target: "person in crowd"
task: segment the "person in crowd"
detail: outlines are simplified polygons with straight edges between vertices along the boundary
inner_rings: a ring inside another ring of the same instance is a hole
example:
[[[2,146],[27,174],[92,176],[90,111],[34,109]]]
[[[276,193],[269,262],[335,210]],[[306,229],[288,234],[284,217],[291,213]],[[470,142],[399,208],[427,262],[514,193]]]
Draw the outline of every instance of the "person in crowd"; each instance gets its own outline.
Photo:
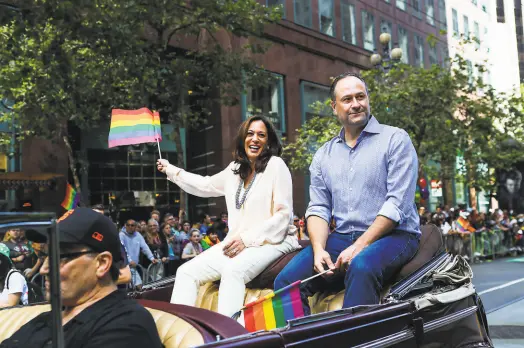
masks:
[[[147,222],[144,220],[140,220],[137,224],[136,228],[137,232],[139,232],[143,237],[146,233],[147,229]]]
[[[60,237],[60,284],[63,308],[62,317],[65,347],[146,347],[161,348],[162,344],[152,315],[135,301],[127,297],[126,292],[118,290],[116,284],[119,274],[118,264],[121,260],[121,248],[116,227],[110,219],[88,208],[77,208],[67,212],[58,222]],[[52,338],[51,321],[51,312],[47,311],[37,316],[25,324],[9,338],[0,344],[1,348],[20,347],[47,347]],[[39,235],[37,231],[28,232],[28,238],[37,242],[45,242],[45,235]],[[40,272],[46,278],[46,282],[50,282],[49,265],[47,257]],[[47,288],[46,297],[50,297],[49,288]]]
[[[32,270],[33,265],[33,256],[32,258],[33,251],[30,242],[25,239],[24,232],[20,229],[16,228],[8,230],[4,238],[3,243],[9,248],[10,252],[10,256],[15,268],[23,272]]]
[[[95,204],[97,205],[93,205],[91,208],[95,211],[104,215],[105,213],[105,209],[103,204]]]
[[[170,276],[174,275],[179,265],[176,261],[177,261],[177,257],[174,251],[174,245],[176,237],[175,236],[172,228],[169,223],[164,223],[161,227],[161,232],[165,237],[168,249],[167,261],[164,265],[164,273],[166,276]]]
[[[229,232],[223,242],[212,247],[204,253],[198,255],[178,268],[171,300],[172,303],[195,306],[199,285],[221,279],[218,300],[218,312],[230,317],[243,306],[245,284],[254,278],[279,257],[300,247],[292,224],[292,183],[290,171],[281,158],[282,148],[277,133],[269,120],[262,116],[253,116],[243,122],[239,129],[235,142],[234,159],[227,168],[215,175],[204,177],[191,173],[169,164],[168,160],[158,160],[158,170],[167,174],[168,179],[190,194],[202,197],[212,197],[225,196],[228,214]]]
[[[10,256],[10,249],[5,244],[1,243],[0,244],[0,308],[15,306],[20,304],[27,305],[28,303],[28,289],[27,282],[23,275],[13,266]]]
[[[153,210],[150,215],[150,218],[156,220],[158,224],[160,221],[160,212],[157,210]]]
[[[304,216],[303,218],[299,219],[298,226],[299,224],[298,233],[298,238],[301,240],[309,240],[309,237],[307,229],[307,221]]]
[[[201,221],[199,231],[200,229],[201,235],[202,237],[206,236],[208,230],[211,224],[211,219],[209,215],[210,214],[204,213],[202,214],[201,215]]]
[[[300,222],[300,218],[296,215],[294,215],[293,218],[293,224],[297,230],[298,231],[300,227],[299,222]]]
[[[128,260],[131,273],[131,282],[134,288],[141,289],[143,281],[140,274],[137,269],[137,265],[140,264],[140,251],[144,254],[151,263],[156,264],[157,260],[146,243],[143,236],[139,233],[136,232],[136,224],[135,220],[127,220],[125,227],[119,234],[119,237],[127,252]]]
[[[158,223],[155,219],[151,218],[148,222],[147,229],[146,233],[144,237],[147,245],[155,257],[155,259],[160,260],[161,264],[155,267],[152,271],[152,279],[155,280],[161,279],[164,275],[164,269],[163,264],[168,263],[168,246],[167,241],[164,234],[159,232],[159,227]],[[142,265],[147,269],[151,263],[149,259],[142,259]]]
[[[218,220],[220,221],[216,221],[213,225],[213,229],[217,232],[218,239],[221,241],[223,241],[227,235],[228,231],[228,227],[227,223],[222,220]]]
[[[228,218],[228,213],[226,212],[222,212],[220,215],[220,220],[227,224]]]
[[[415,195],[418,166],[417,154],[407,132],[398,128],[380,124],[371,114],[367,87],[365,81],[358,74],[346,73],[334,78],[330,89],[332,110],[342,124],[341,132],[317,151],[310,166],[310,201],[306,214],[311,244],[293,258],[275,279],[274,288],[278,290],[292,283],[326,271],[325,278],[338,283],[344,279],[345,291],[343,308],[361,305],[379,304],[382,287],[394,277],[400,268],[412,258],[418,249],[420,234],[419,217],[415,203]],[[308,282],[301,290],[305,314],[310,314],[308,296],[319,289],[314,289],[315,285],[324,285],[320,282]],[[335,232],[328,233],[332,215],[335,222]],[[340,277],[333,278],[336,271]]]
[[[207,234],[203,239],[207,246],[204,250],[206,250],[215,245],[219,244],[220,242],[219,237],[218,239],[217,223],[215,223],[208,229]]]
[[[200,232],[199,230],[195,228],[196,229],[191,229],[190,234],[190,238],[189,243],[186,244],[182,253],[182,258],[183,260],[187,260],[192,259],[197,256],[203,252],[203,249],[200,243],[200,239],[201,237]]]
[[[169,225],[173,231],[177,231],[178,233],[179,218],[170,213],[166,213],[164,216],[164,224],[169,224]]]

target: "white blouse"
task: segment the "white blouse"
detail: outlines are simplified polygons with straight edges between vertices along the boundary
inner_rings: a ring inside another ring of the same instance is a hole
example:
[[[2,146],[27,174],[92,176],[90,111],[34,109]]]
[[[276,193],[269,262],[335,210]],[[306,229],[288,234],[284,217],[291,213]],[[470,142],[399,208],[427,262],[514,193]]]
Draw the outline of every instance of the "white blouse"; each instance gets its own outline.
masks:
[[[257,174],[254,182],[248,193],[243,205],[240,209],[236,208],[235,198],[238,187],[241,181],[240,176],[233,173],[233,169],[237,168],[238,164],[231,162],[226,169],[212,176],[202,176],[190,173],[175,166],[169,165],[166,172],[168,179],[190,194],[202,197],[214,197],[225,196],[228,214],[229,231],[226,240],[239,235],[246,246],[260,246],[266,244],[280,244],[285,241],[290,242],[293,248],[300,248],[296,234],[296,229],[293,223],[292,181],[289,169],[280,157],[272,156],[269,161],[264,172]]]

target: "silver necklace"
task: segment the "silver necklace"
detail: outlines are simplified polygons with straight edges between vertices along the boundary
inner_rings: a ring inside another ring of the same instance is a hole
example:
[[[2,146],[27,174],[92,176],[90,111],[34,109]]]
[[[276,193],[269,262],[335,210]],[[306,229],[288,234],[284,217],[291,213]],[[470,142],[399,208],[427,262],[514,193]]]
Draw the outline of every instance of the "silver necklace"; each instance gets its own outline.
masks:
[[[240,194],[242,187],[244,183],[242,179],[240,180],[235,199],[237,209],[240,209],[244,203],[248,193],[254,182],[256,178],[257,174],[256,171],[253,177],[253,178],[246,189],[240,201]]]

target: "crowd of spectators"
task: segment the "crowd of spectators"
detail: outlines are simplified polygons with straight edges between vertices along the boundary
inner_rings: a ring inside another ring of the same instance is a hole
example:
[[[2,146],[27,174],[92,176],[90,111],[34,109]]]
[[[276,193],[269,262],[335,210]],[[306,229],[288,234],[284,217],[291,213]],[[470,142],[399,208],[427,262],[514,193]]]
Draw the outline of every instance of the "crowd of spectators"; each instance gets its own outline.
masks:
[[[207,213],[202,214],[196,223],[183,218],[187,215],[184,210],[180,210],[178,216],[166,211],[163,215],[157,210],[153,210],[148,221],[128,219],[120,230],[120,239],[127,252],[132,275],[130,287],[140,289],[144,282],[143,277],[147,274],[148,282],[175,275],[178,268],[181,264],[219,243],[226,237],[228,231],[227,218],[227,213],[222,213],[219,218],[212,219]]]
[[[483,212],[479,212],[475,209],[460,207],[450,207],[445,205],[439,206],[432,212],[426,211],[426,207],[420,207],[419,210],[420,221],[421,225],[430,224],[436,225],[441,231],[444,238],[446,249],[449,252],[463,255],[467,259],[474,255],[475,250],[471,250],[471,243],[474,235],[479,236],[487,233],[500,232],[502,238],[496,243],[506,250],[516,247],[521,247],[522,241],[522,232],[520,232],[524,222],[524,214],[514,214],[506,210],[494,209],[487,213]]]

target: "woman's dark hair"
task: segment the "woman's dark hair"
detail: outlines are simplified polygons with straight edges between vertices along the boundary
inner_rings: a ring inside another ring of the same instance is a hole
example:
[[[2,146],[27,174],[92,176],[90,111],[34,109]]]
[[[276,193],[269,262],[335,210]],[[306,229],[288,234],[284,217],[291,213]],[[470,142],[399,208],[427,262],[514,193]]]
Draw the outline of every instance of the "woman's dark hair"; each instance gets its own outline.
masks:
[[[255,172],[259,173],[264,171],[269,161],[272,156],[280,156],[282,153],[282,146],[280,140],[272,123],[265,116],[252,116],[243,122],[239,128],[235,142],[236,146],[233,155],[235,163],[239,164],[238,169],[234,170],[234,174],[238,174],[244,181],[251,173],[251,165],[245,150],[245,140],[251,123],[255,121],[262,121],[265,125],[267,129],[267,142],[260,155],[257,157],[255,165]]]

